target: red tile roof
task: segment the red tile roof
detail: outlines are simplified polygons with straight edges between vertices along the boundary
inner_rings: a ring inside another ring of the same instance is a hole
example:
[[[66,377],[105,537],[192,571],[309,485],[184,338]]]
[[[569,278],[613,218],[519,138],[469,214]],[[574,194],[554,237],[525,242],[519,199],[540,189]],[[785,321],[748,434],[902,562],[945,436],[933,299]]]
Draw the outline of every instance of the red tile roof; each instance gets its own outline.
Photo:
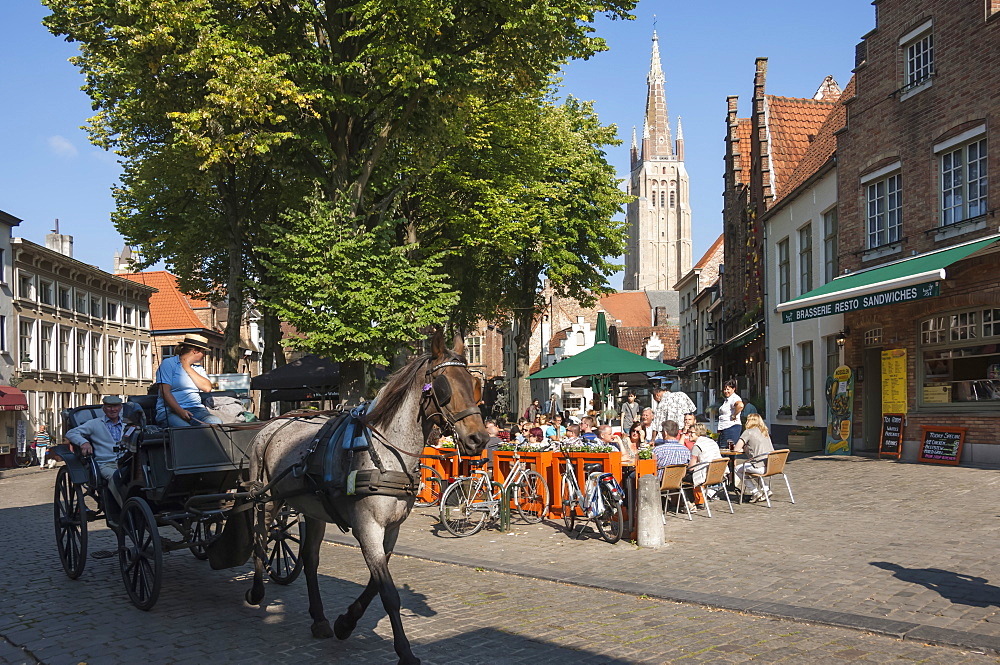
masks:
[[[616,341],[618,347],[636,354],[644,355],[646,343],[655,332],[664,346],[663,358],[675,358],[678,352],[677,343],[678,328],[674,326],[644,326],[627,328],[619,327],[616,332]]]
[[[797,166],[811,146],[828,116],[835,107],[840,105],[836,102],[766,95],[770,144],[770,159],[771,171],[774,183],[774,197],[775,201],[786,195],[790,191],[789,184]]]
[[[166,271],[153,271],[140,273],[122,274],[118,276],[159,289],[150,296],[150,309],[151,327],[152,331],[165,330],[204,330],[205,326],[193,310],[193,308],[204,308],[212,306],[209,302],[189,297],[180,291],[176,276]]]
[[[831,111],[817,133],[815,138],[798,164],[786,183],[784,191],[779,193],[782,198],[793,191],[807,180],[823,166],[836,151],[837,144],[835,132],[844,127],[846,123],[846,107],[838,102]],[[840,98],[846,100],[853,96],[855,89],[855,81],[853,77]]]
[[[721,234],[717,239],[693,267],[693,269],[704,269],[710,262],[714,256],[722,247],[724,243],[724,234]]]
[[[608,326],[613,325],[620,320],[620,325],[625,327],[648,326],[653,321],[649,302],[644,291],[625,291],[607,295],[600,299],[600,305],[608,312]]]

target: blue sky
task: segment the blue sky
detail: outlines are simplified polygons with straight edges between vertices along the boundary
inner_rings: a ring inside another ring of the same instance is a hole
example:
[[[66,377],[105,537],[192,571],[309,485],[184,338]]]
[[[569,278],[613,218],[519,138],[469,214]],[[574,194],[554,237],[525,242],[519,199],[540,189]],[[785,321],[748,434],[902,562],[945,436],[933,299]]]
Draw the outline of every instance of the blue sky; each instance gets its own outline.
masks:
[[[588,60],[569,64],[564,75],[564,92],[594,102],[604,124],[616,123],[623,145],[608,150],[608,158],[623,178],[629,169],[628,145],[633,124],[641,133],[654,18],[666,79],[668,109],[675,128],[677,115],[682,116],[691,196],[695,259],[699,258],[721,232],[722,178],[727,94],[740,95],[740,113],[747,116],[756,56],[769,57],[767,92],[781,96],[810,97],[826,75],[831,73],[843,88],[850,78],[855,45],[874,25],[874,10],[868,0],[840,0],[836,4],[789,0],[776,0],[754,3],[732,0],[710,0],[693,3],[640,0],[635,21],[598,21],[598,35],[606,39],[611,50]],[[92,146],[81,128],[92,113],[89,100],[79,89],[83,79],[67,59],[75,54],[75,47],[49,34],[39,23],[48,11],[32,0],[6,0],[0,10],[0,81],[7,92],[5,104],[0,105],[0,124],[5,130],[4,159],[0,161],[0,209],[24,220],[14,234],[41,244],[58,217],[61,231],[74,236],[74,258],[111,270],[113,252],[124,244],[108,219],[114,203],[109,192],[119,173],[113,156]],[[620,275],[611,284],[620,289]]]

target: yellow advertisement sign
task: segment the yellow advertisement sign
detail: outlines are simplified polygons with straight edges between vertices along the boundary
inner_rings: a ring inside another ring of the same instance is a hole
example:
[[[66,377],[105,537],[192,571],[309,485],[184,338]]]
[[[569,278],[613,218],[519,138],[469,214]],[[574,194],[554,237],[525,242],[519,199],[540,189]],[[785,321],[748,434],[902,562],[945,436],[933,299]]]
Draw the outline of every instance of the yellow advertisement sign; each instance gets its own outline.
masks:
[[[825,450],[826,454],[831,455],[835,454],[846,455],[851,454],[851,438],[853,415],[854,385],[854,378],[852,370],[846,364],[837,368],[831,376],[827,378],[826,396],[828,404],[828,423]]]
[[[881,352],[881,374],[882,414],[890,413],[907,414],[907,354],[906,349],[890,349]]]

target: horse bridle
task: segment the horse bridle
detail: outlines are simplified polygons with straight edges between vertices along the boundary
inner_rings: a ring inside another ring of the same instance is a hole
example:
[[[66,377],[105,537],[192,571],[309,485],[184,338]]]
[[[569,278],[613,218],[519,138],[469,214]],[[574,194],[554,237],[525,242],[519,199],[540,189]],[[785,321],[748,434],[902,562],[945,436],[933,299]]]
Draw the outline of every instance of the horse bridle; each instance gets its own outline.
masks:
[[[452,394],[451,383],[444,375],[433,376],[434,372],[444,368],[453,366],[468,369],[467,363],[459,360],[450,360],[439,363],[428,369],[425,375],[425,382],[423,388],[423,397],[432,401],[437,410],[428,417],[441,416],[445,422],[441,428],[443,432],[447,428],[453,431],[456,424],[463,419],[476,415],[482,415],[477,404],[458,412],[454,412],[446,407],[450,403]]]

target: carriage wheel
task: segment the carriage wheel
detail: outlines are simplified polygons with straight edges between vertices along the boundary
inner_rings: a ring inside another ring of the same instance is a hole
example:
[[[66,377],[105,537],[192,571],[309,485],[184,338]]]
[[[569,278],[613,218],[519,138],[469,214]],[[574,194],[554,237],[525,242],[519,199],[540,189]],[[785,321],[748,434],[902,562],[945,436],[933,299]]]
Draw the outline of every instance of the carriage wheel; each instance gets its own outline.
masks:
[[[302,571],[301,547],[305,534],[305,521],[297,511],[283,504],[277,511],[269,527],[265,549],[269,576],[274,582],[284,585],[292,583]]]
[[[542,521],[548,511],[549,501],[547,484],[542,476],[537,471],[528,471],[514,488],[514,499],[517,510],[523,520],[528,523],[534,524]]]
[[[610,544],[616,543],[621,539],[624,527],[623,512],[621,504],[616,500],[610,488],[602,484],[600,490],[605,509],[596,519],[596,524],[603,538]]]
[[[77,579],[83,572],[86,562],[88,537],[86,508],[82,486],[72,483],[69,477],[69,470],[64,465],[59,471],[56,478],[54,498],[54,519],[56,543],[60,560],[69,579]]]
[[[119,558],[122,577],[127,592],[133,604],[141,610],[149,610],[155,604],[159,594],[162,580],[162,552],[160,538],[156,522],[149,505],[140,497],[132,497],[125,502],[122,511],[120,527],[118,534]]]
[[[416,506],[433,506],[439,503],[444,487],[444,483],[441,474],[431,467],[426,465],[420,465],[420,484],[414,502]]]
[[[213,516],[207,519],[197,521],[194,526],[192,532],[192,541],[206,543],[199,545],[192,545],[190,549],[192,554],[199,560],[208,560],[208,544],[217,538],[221,533],[223,525],[223,520],[221,516]]]

